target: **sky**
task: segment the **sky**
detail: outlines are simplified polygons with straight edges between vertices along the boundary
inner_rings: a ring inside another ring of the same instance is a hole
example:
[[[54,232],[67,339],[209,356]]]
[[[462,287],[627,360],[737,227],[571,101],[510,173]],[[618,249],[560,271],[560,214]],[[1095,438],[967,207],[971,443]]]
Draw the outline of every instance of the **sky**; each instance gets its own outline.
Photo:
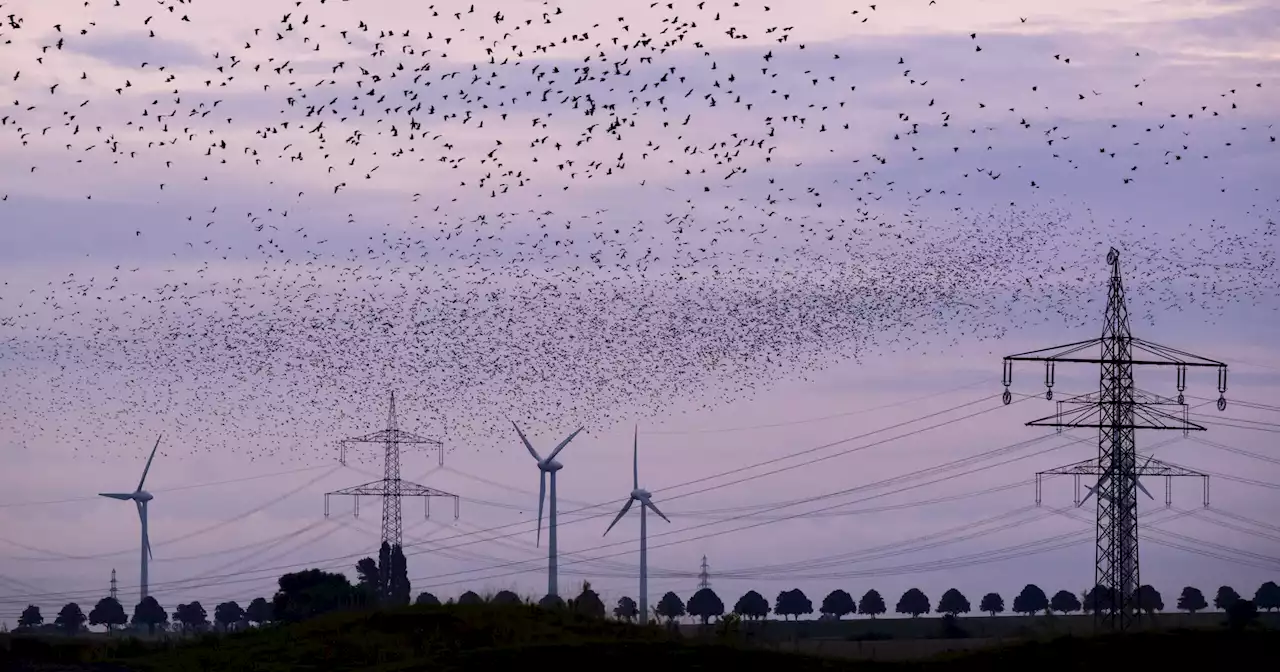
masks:
[[[1001,356],[1099,336],[1106,297],[1106,249],[1119,247],[1135,335],[1229,364],[1228,409],[1218,412],[1215,370],[1191,370],[1185,394],[1204,432],[1139,432],[1139,451],[1211,476],[1211,507],[1203,507],[1199,478],[1174,478],[1170,508],[1157,481],[1142,502],[1142,577],[1172,602],[1183,585],[1248,593],[1280,572],[1280,529],[1268,520],[1280,491],[1276,271],[1278,9],[1266,2],[970,2],[806,3],[804,11],[755,3],[490,3],[502,23],[458,3],[106,3],[7,1],[0,8],[23,19],[1,30],[0,102],[0,233],[0,620],[12,621],[26,604],[92,603],[105,594],[112,568],[130,605],[138,587],[138,520],[127,504],[94,495],[133,488],[158,434],[161,446],[150,472],[151,592],[166,606],[269,597],[281,572],[315,566],[347,572],[378,547],[379,502],[325,499],[324,493],[381,478],[379,448],[355,447],[340,465],[338,440],[384,428],[388,390],[396,389],[400,428],[443,439],[445,454],[406,448],[401,476],[459,498],[403,505],[412,592],[546,592],[546,530],[537,546],[537,469],[508,422],[515,419],[542,455],[580,425],[586,428],[559,457],[561,594],[588,580],[609,605],[637,590],[637,514],[601,535],[629,492],[632,433],[638,429],[639,479],[672,523],[649,518],[650,598],[695,592],[702,556],[727,606],[747,590],[803,589],[817,605],[829,590],[880,591],[891,605],[906,588],[1013,596],[1027,583],[1079,593],[1093,583],[1093,507],[1074,508],[1070,478],[1047,479],[1036,507],[1034,473],[1096,456],[1096,435],[1024,426],[1053,412],[1038,364],[1016,366],[1010,407],[999,403]],[[1056,399],[1097,389],[1098,369],[1080,363],[1056,368]],[[1137,375],[1140,388],[1176,397],[1174,372],[1158,366]]]

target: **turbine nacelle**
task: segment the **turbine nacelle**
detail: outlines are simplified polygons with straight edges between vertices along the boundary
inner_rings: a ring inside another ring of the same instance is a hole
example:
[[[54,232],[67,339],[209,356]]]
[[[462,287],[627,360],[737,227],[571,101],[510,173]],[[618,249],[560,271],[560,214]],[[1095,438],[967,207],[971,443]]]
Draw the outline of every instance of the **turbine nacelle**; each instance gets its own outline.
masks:
[[[632,491],[630,495],[631,499],[639,500],[643,502],[648,501],[651,497],[651,493],[645,489],[637,488]]]
[[[154,498],[152,494],[144,490],[140,490],[132,494],[134,501],[142,502],[146,502],[150,501]]]
[[[542,460],[537,463],[538,467],[542,472],[553,473],[563,468],[563,465],[559,461],[547,459],[549,460]]]

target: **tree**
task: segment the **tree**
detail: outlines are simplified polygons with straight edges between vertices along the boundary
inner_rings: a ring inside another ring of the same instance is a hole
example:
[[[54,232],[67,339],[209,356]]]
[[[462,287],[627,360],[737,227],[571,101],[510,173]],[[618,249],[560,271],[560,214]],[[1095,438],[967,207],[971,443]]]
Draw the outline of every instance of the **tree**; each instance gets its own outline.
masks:
[[[1185,611],[1193,614],[1201,610],[1207,609],[1208,605],[1203,595],[1199,589],[1189,586],[1183,588],[1176,605],[1179,610]]]
[[[965,596],[956,589],[953,588],[948,590],[942,595],[936,608],[936,612],[956,616],[959,614],[969,613],[971,609],[971,605]]]
[[[687,611],[689,615],[700,619],[704,626],[713,617],[721,617],[725,612],[725,606],[722,601],[712,589],[708,587],[699,589],[687,602]]]
[[[660,600],[656,609],[656,613],[667,620],[669,626],[678,618],[686,614],[686,609],[682,600],[673,592],[667,591]]]
[[[147,596],[135,606],[132,621],[135,625],[146,625],[149,633],[154,634],[157,627],[167,623],[169,619],[167,612],[162,608],[153,596]]]
[[[484,600],[479,595],[473,591],[468,590],[458,597],[457,605],[476,605],[483,604]]]
[[[1226,585],[1219,587],[1216,593],[1213,604],[1215,608],[1225,611],[1229,609],[1231,605],[1241,600],[1239,594],[1232,588]]]
[[[440,606],[440,602],[438,598],[429,592],[423,592],[419,594],[415,600],[415,605],[432,606]]]
[[[1066,590],[1060,590],[1051,598],[1049,606],[1052,611],[1067,614],[1080,611],[1082,606],[1080,601],[1073,592]]]
[[[736,601],[733,612],[751,620],[758,620],[766,618],[770,610],[770,605],[764,597],[754,590],[750,590]]]
[[[851,595],[842,589],[836,589],[829,593],[823,600],[820,609],[821,614],[834,616],[837,620],[843,617],[850,614],[856,613],[857,607]]]
[[[1085,613],[1097,613],[1109,611],[1114,603],[1114,594],[1111,588],[1101,585],[1096,585],[1092,588],[1084,593],[1082,601],[1082,608]]]
[[[873,619],[877,616],[887,612],[887,607],[881,595],[876,590],[872,589],[866,592],[860,599],[858,603],[858,612],[865,615],[869,615]]]
[[[215,606],[214,619],[224,630],[230,630],[234,625],[239,623],[244,620],[246,615],[244,609],[234,601],[226,601]]]
[[[245,617],[248,621],[256,625],[260,625],[272,621],[272,605],[267,602],[265,598],[259,597],[252,600],[246,610]]]
[[[286,574],[277,579],[279,588],[272,600],[272,620],[284,622],[298,622],[326,613],[350,607],[358,602],[362,592],[351,585],[344,574],[327,572],[317,569],[310,569]]]
[[[519,605],[523,603],[521,599],[515,592],[508,590],[501,590],[492,597],[490,603],[497,605]]]
[[[800,615],[812,614],[813,610],[812,602],[799,588],[780,592],[776,599],[775,605],[773,610],[775,614],[783,615],[784,619],[788,616],[793,616],[798,619]]]
[[[128,617],[119,601],[112,597],[104,597],[92,608],[88,616],[89,625],[105,625],[110,632],[115,626],[125,625],[128,621]]]
[[[980,601],[979,610],[993,616],[1004,612],[1005,606],[1003,598],[997,593],[992,592],[985,595]]]
[[[551,610],[555,610],[564,609],[566,606],[564,600],[557,595],[548,594],[539,601],[538,606],[544,609]]]
[[[407,561],[401,545],[397,544],[391,548],[387,582],[387,604],[397,606],[409,605],[411,597],[411,586],[407,572]]]
[[[1254,602],[1256,608],[1265,610],[1269,612],[1280,607],[1280,586],[1272,581],[1267,581],[1261,585],[1255,593]]]
[[[28,628],[33,628],[42,624],[44,620],[42,615],[38,606],[34,605],[30,605],[25,608],[20,616],[18,623],[19,627]]]
[[[637,604],[633,599],[627,596],[622,596],[618,601],[613,611],[614,616],[619,619],[631,622],[638,618],[639,613]]]
[[[1162,611],[1165,605],[1160,594],[1153,586],[1147,585],[1141,585],[1135,592],[1133,597],[1136,608],[1147,613],[1149,615],[1156,611]]]
[[[82,628],[86,620],[86,617],[77,603],[73,602],[67,604],[61,609],[54,622],[55,625],[69,634],[74,634]]]
[[[922,614],[927,614],[930,609],[930,603],[928,598],[923,592],[916,588],[913,588],[906,591],[902,596],[898,602],[895,609],[896,613],[903,614],[910,614],[913,619]]]
[[[174,621],[181,624],[182,632],[196,632],[201,630],[208,625],[207,613],[198,600],[187,604],[180,604],[175,610],[173,617]]]
[[[382,593],[382,587],[379,569],[376,561],[372,558],[367,557],[358,561],[355,566],[357,577],[356,587],[364,593],[369,604],[379,604]]]
[[[584,581],[581,592],[578,597],[572,600],[572,610],[576,613],[591,617],[603,619],[605,616],[605,606],[597,593],[591,587],[590,582]]]
[[[1016,613],[1030,615],[1042,612],[1049,607],[1048,599],[1043,590],[1033,584],[1027,584],[1018,596],[1015,596],[1012,607],[1012,611]]]
[[[1227,624],[1229,629],[1238,631],[1246,628],[1257,620],[1258,614],[1256,606],[1254,602],[1249,600],[1237,599],[1226,608]]]

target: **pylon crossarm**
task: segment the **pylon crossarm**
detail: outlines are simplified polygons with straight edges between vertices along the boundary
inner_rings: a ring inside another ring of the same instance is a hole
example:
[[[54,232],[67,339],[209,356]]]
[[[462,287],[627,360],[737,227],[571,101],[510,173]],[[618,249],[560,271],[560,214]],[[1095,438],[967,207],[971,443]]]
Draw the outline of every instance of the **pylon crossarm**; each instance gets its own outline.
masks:
[[[1100,344],[1102,339],[1095,338],[1088,340],[1035,350],[1004,357],[1004,361],[1040,361],[1053,360],[1064,361],[1059,358],[1071,355],[1084,350],[1091,346]]]
[[[1164,358],[1166,364],[1176,364],[1184,366],[1211,367],[1227,367],[1225,363],[1138,338],[1133,337],[1129,340],[1135,350],[1141,350],[1154,356]]]
[[[442,441],[433,438],[420,436],[407,431],[397,430],[381,430],[366,435],[344,439],[342,443],[373,443],[422,444],[443,445]]]
[[[1206,431],[1205,427],[1180,417],[1149,407],[1135,407],[1133,423],[1118,423],[1103,416],[1103,405],[1095,404],[1072,409],[1065,409],[1057,414],[1027,422],[1026,426],[1045,427],[1084,428],[1152,429],[1194,431]]]

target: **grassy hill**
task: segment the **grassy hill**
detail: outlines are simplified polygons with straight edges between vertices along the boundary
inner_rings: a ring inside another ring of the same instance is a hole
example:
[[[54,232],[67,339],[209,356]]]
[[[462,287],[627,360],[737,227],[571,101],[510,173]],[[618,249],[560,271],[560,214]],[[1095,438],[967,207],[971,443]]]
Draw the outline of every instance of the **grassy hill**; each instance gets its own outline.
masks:
[[[690,640],[654,627],[645,628],[523,606],[507,607],[479,605],[472,607],[416,607],[376,612],[333,614],[305,623],[223,636],[211,635],[180,642],[139,642],[135,640],[13,636],[0,640],[0,670],[132,672],[267,672],[303,670],[386,672],[489,670],[515,665],[592,667],[613,672],[671,670],[733,669],[744,666],[800,672],[812,670],[1051,670],[1094,670],[1108,656],[1148,665],[1206,666],[1230,659],[1265,661],[1280,657],[1280,635],[1273,631],[1238,633],[1211,630],[1137,634],[1120,637],[1064,638],[1047,642],[1031,642],[926,661],[883,663],[830,659]]]

